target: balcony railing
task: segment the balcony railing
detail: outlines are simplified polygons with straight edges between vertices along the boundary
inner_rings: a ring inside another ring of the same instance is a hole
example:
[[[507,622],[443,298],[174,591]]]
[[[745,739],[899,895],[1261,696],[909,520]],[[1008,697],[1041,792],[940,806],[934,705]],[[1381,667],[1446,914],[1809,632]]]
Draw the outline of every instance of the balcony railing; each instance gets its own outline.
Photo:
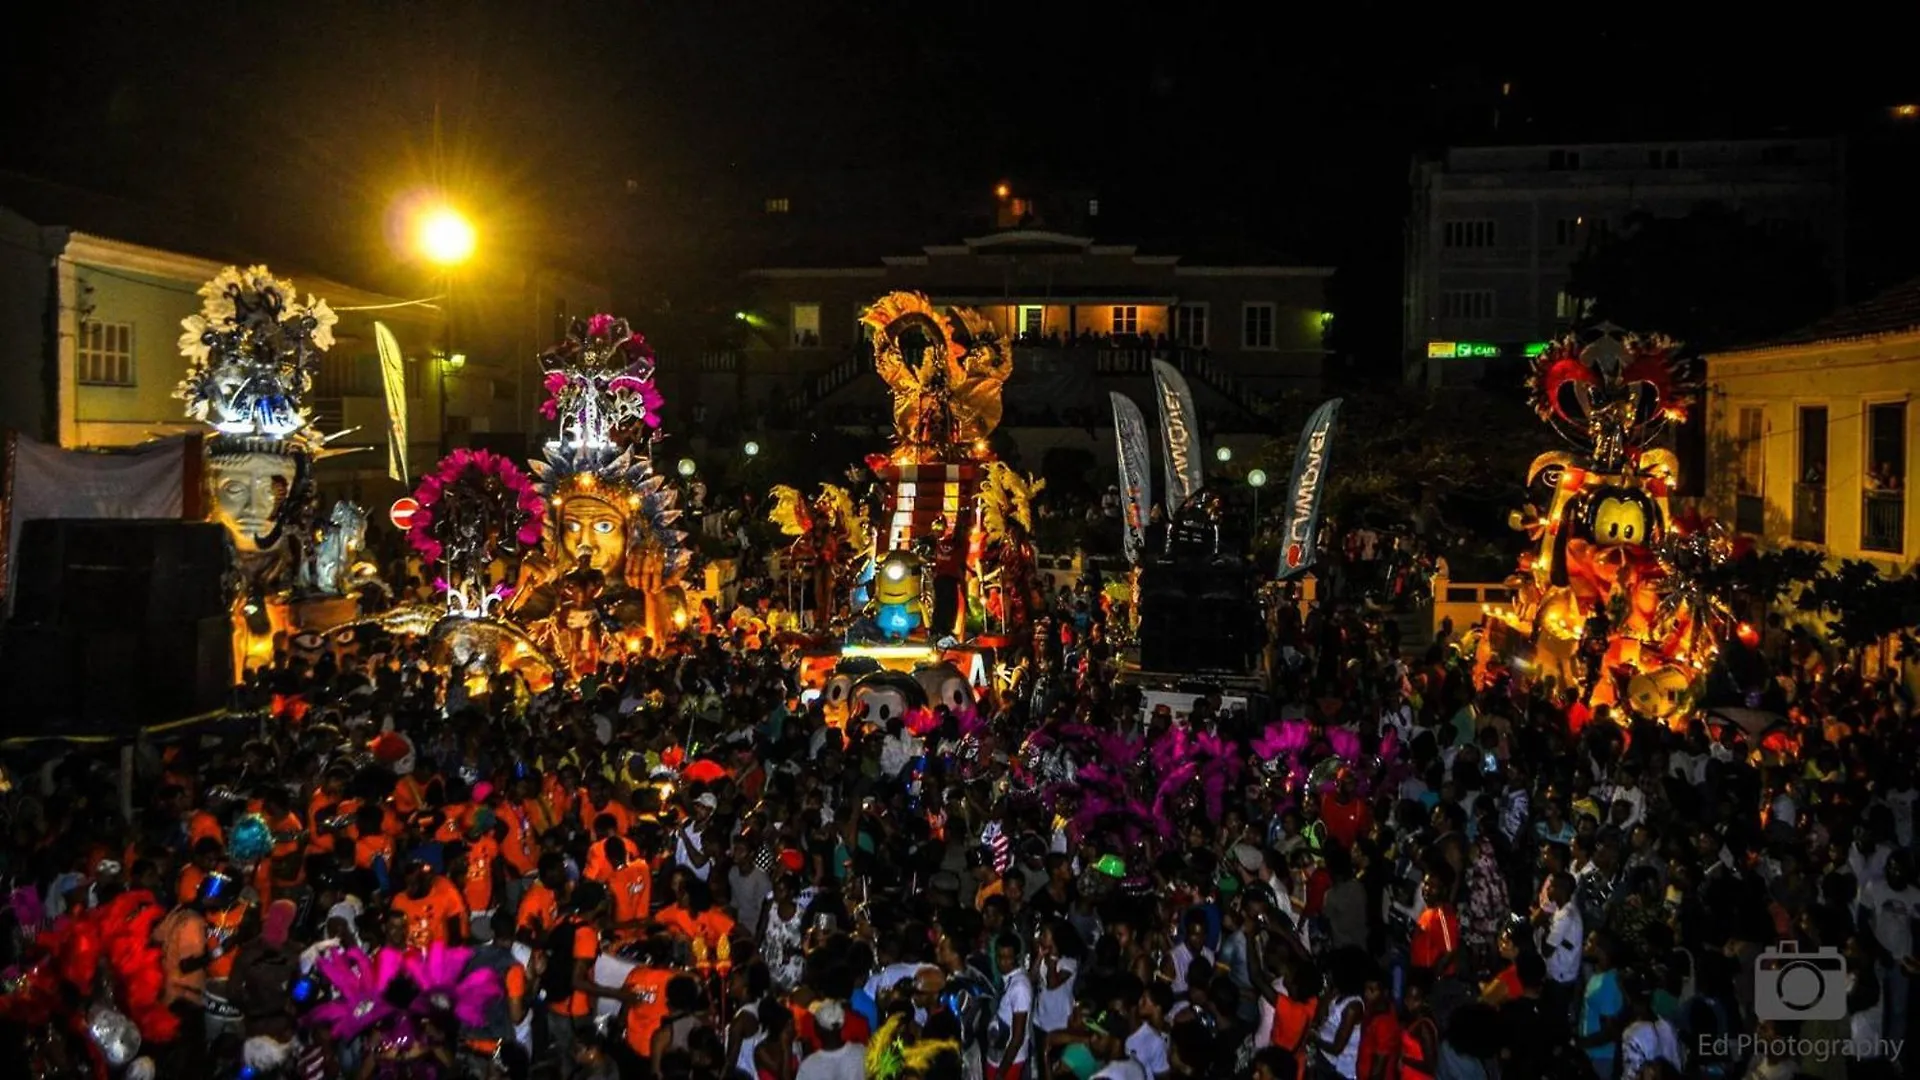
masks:
[[[1863,550],[1894,554],[1904,554],[1904,493],[1900,491],[1884,492],[1863,493],[1861,544]]]
[[[1743,494],[1736,495],[1735,506],[1735,527],[1737,532],[1757,536],[1765,532],[1765,501],[1763,496],[1756,494]]]
[[[1826,540],[1826,490],[1823,485],[1797,484],[1795,488],[1791,534],[1795,541],[1814,544],[1824,544]]]

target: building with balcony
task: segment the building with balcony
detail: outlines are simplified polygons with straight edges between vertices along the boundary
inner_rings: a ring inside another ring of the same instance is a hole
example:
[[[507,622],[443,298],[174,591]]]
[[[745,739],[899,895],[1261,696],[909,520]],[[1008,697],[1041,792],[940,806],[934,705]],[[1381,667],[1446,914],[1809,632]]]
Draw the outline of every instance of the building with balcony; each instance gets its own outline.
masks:
[[[1916,279],[1775,341],[1710,356],[1707,425],[1711,469],[1706,501],[1719,517],[1766,544],[1796,543],[1816,547],[1837,558],[1870,560],[1892,571],[1913,567],[1920,552],[1920,505],[1906,485],[1920,468],[1920,411],[1912,400],[1920,385],[1920,279]]]
[[[1106,413],[1106,392],[1150,377],[1149,360],[1166,358],[1188,371],[1203,417],[1241,417],[1264,399],[1286,391],[1317,392],[1324,368],[1325,287],[1330,268],[1287,264],[1192,260],[1040,229],[1014,228],[953,244],[925,246],[919,253],[882,257],[870,265],[766,267],[748,272],[754,300],[736,315],[746,330],[743,349],[703,358],[697,384],[683,390],[718,409],[734,402],[796,422],[826,422],[883,408],[886,390],[872,372],[859,312],[872,300],[893,290],[923,291],[937,304],[975,307],[1016,343],[1015,372],[1005,392],[1009,424],[1077,422],[1083,412]]]
[[[1821,243],[1838,275],[1844,235],[1844,154],[1839,140],[1785,139],[1766,141],[1667,142],[1456,148],[1415,166],[1406,232],[1403,344],[1406,379],[1432,387],[1473,383],[1489,375],[1519,378],[1527,359],[1586,313],[1566,289],[1574,262],[1589,242],[1621,226],[1635,212],[1678,218],[1704,203],[1721,203],[1772,229],[1801,233]]]
[[[264,262],[303,293],[326,299],[341,318],[309,400],[321,431],[346,432],[331,445],[364,450],[322,461],[316,479],[328,493],[373,503],[402,493],[387,477],[387,412],[373,323],[382,321],[395,335],[405,355],[409,476],[418,477],[448,446],[487,445],[524,458],[531,432],[542,430],[537,352],[561,335],[569,318],[605,308],[605,290],[553,272],[501,271],[464,275],[450,297],[423,303],[317,276],[286,260],[231,250],[212,237],[195,241],[196,230],[167,227],[162,218],[76,200],[41,199],[35,214],[80,225],[49,225],[0,206],[0,281],[7,285],[0,311],[0,425],[67,447],[128,447],[161,435],[197,430],[173,395],[187,364],[177,347],[181,320],[200,308],[199,288],[227,265]]]

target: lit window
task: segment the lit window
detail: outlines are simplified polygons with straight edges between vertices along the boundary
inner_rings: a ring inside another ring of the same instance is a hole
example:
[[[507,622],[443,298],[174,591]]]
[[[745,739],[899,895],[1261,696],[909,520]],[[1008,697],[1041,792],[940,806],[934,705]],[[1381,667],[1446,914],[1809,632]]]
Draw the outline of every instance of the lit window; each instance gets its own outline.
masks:
[[[1493,319],[1495,314],[1494,291],[1489,289],[1449,290],[1441,293],[1441,317],[1454,320],[1483,321]]]
[[[820,346],[821,306],[817,303],[797,303],[792,306],[791,326],[793,346],[801,348],[815,348]]]
[[[1100,210],[1100,201],[1097,199],[1089,199],[1087,212],[1089,217],[1095,217],[1099,216]]]
[[[1195,348],[1207,348],[1208,316],[1208,305],[1204,303],[1186,303],[1178,306],[1174,312],[1174,338],[1179,345]]]
[[[1591,298],[1576,296],[1564,290],[1557,292],[1555,315],[1557,319],[1574,320],[1584,318],[1590,310],[1592,302]]]
[[[1443,227],[1443,244],[1449,248],[1490,248],[1496,245],[1497,234],[1494,222],[1489,220],[1457,220],[1446,222]]]
[[[789,212],[790,208],[789,199],[784,197],[765,199],[765,212],[769,214],[784,214]]]
[[[85,385],[134,386],[133,345],[133,324],[124,322],[111,323],[96,321],[81,323],[77,353],[78,381]]]
[[[1138,308],[1134,306],[1114,306],[1112,310],[1112,320],[1111,333],[1118,335],[1138,333]]]
[[[1243,304],[1243,321],[1242,348],[1250,350],[1270,350],[1275,348],[1276,305],[1269,301]]]
[[[1022,305],[1018,311],[1018,334],[1022,336],[1035,337],[1041,336],[1045,333],[1044,307],[1039,305]]]

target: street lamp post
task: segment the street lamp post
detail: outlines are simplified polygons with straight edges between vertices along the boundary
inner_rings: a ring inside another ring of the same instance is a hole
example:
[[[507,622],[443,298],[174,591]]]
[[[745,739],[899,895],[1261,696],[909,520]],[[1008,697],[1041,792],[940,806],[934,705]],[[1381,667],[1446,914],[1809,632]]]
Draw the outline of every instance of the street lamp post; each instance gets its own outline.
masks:
[[[1253,490],[1253,514],[1254,528],[1257,536],[1259,517],[1259,501],[1261,489],[1266,485],[1268,478],[1264,470],[1259,468],[1253,468],[1247,473],[1246,481]]]
[[[415,246],[421,256],[446,272],[440,301],[445,304],[444,347],[436,362],[437,389],[439,422],[438,433],[439,453],[443,458],[450,450],[446,387],[446,374],[449,367],[456,371],[464,366],[465,356],[454,351],[453,270],[470,258],[476,245],[476,233],[472,224],[456,210],[445,204],[423,211],[415,222]]]

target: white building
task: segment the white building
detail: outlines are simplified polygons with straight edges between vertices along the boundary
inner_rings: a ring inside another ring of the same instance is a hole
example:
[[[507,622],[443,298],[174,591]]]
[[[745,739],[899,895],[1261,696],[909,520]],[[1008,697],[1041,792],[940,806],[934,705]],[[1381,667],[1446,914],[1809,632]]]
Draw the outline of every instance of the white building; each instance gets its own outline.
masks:
[[[1824,246],[1834,267],[1842,265],[1844,154],[1839,140],[1783,139],[1771,141],[1613,143],[1452,149],[1415,167],[1407,235],[1402,330],[1407,381],[1435,387],[1473,382],[1506,364],[1518,375],[1522,362],[1582,314],[1565,291],[1572,265],[1589,241],[1621,226],[1638,210],[1664,217],[1681,217],[1702,203],[1717,202],[1742,211],[1768,228],[1804,232]]]

